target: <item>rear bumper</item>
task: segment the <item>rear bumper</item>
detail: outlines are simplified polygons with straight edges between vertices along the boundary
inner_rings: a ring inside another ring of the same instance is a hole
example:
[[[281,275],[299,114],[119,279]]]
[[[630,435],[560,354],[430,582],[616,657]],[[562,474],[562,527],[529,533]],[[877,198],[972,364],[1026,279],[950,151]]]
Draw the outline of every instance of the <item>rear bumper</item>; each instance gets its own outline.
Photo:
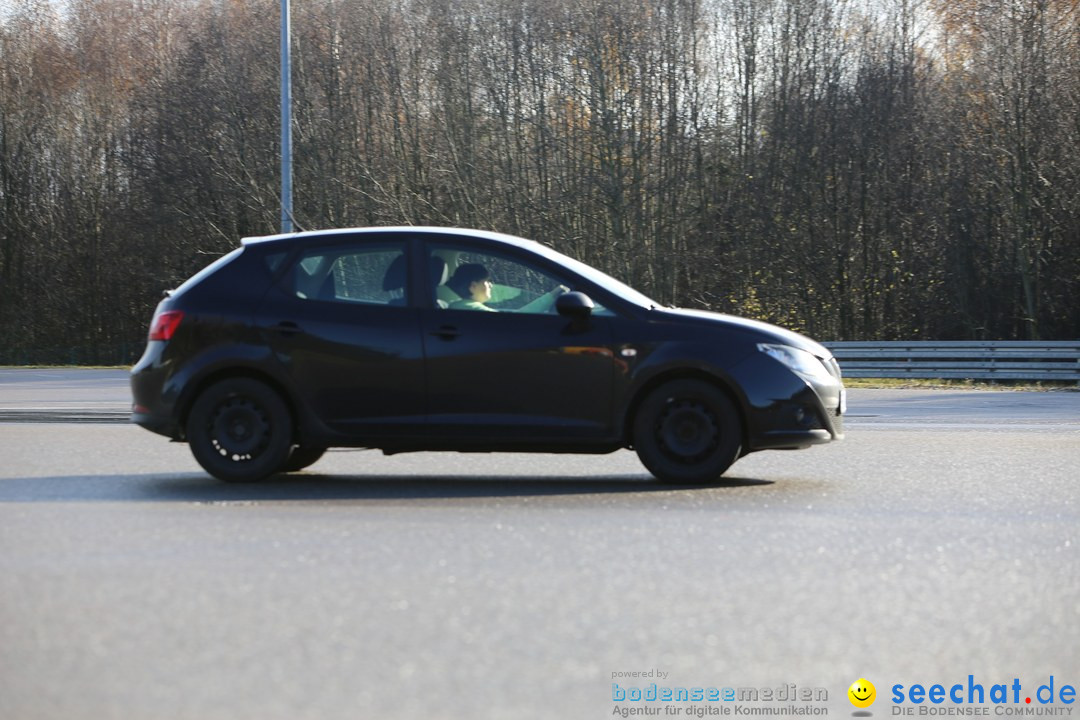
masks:
[[[152,432],[174,439],[179,439],[179,429],[176,422],[171,418],[159,416],[144,412],[140,412],[136,409],[131,412],[130,421]]]
[[[163,342],[150,341],[141,359],[132,369],[131,374],[132,405],[131,422],[155,433],[175,439],[179,439],[181,433],[171,400],[175,395],[164,392],[169,374],[167,364],[162,359]]]

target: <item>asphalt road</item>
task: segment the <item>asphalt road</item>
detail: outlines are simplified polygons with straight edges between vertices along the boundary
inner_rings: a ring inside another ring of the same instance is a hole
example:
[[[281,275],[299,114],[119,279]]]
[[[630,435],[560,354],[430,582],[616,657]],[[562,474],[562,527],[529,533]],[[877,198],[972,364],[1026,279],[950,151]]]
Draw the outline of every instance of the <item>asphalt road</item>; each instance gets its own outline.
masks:
[[[0,368],[0,422],[127,422],[130,412],[129,371],[120,369],[22,368]]]
[[[845,442],[803,451],[762,453],[741,459],[717,487],[672,489],[653,482],[629,452],[600,457],[332,452],[302,476],[257,486],[220,485],[202,473],[185,448],[109,417],[126,404],[122,373],[64,376],[62,371],[0,371],[0,719],[73,718],[409,718],[606,718],[623,708],[652,708],[684,718],[732,703],[619,703],[612,691],[648,686],[824,689],[829,700],[799,705],[850,718],[846,687],[863,676],[878,685],[877,718],[894,714],[888,695],[893,684],[1009,683],[1018,678],[1027,694],[1049,681],[1080,686],[1080,559],[1080,471],[1080,392],[853,391]],[[740,707],[766,711],[788,706],[761,700]],[[66,412],[82,413],[80,423],[59,423]]]

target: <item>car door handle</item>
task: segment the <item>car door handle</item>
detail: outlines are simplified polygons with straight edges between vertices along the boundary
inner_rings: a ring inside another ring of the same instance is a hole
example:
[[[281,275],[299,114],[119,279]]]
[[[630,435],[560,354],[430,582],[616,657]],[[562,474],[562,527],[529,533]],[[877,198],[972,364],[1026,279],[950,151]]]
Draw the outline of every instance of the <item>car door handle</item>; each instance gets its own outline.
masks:
[[[460,336],[461,332],[456,327],[452,326],[444,325],[437,330],[430,333],[431,336],[438,337],[447,340],[452,340]]]
[[[281,321],[270,329],[280,334],[288,336],[299,334],[303,332],[301,328],[297,323],[289,321]]]

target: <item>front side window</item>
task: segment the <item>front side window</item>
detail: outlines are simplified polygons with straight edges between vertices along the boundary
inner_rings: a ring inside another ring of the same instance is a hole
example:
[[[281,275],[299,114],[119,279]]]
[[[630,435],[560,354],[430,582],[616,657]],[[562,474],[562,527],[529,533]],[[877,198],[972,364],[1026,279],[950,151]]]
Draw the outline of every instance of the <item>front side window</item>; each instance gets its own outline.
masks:
[[[555,304],[559,296],[572,290],[585,290],[571,275],[551,272],[540,268],[535,264],[508,255],[478,251],[472,248],[449,245],[431,247],[428,258],[434,301],[439,308],[454,310],[471,310],[485,312],[510,312],[528,314],[557,314]],[[597,303],[593,315],[612,315],[610,311]]]
[[[437,246],[432,249],[429,259],[434,287],[434,296],[439,307],[446,309],[535,314],[554,314],[556,298],[572,289],[568,280],[511,257],[450,246]]]
[[[373,305],[406,305],[408,301],[407,290],[407,264],[404,248],[401,244],[313,250],[303,255],[295,265],[288,281],[295,296],[303,300]]]

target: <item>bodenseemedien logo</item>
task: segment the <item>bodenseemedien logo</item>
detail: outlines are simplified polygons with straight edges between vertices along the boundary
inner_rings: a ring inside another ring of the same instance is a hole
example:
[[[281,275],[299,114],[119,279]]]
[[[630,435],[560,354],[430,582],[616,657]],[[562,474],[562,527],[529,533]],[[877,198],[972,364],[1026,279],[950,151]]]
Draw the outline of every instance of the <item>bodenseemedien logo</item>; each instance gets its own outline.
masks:
[[[722,685],[669,685],[652,682],[645,685],[625,684],[625,676],[667,679],[669,673],[612,672],[611,698],[613,702],[612,715],[627,718],[634,716],[655,716],[697,718],[731,716],[784,719],[827,716],[829,695],[827,688],[799,686],[793,682],[769,687]]]

